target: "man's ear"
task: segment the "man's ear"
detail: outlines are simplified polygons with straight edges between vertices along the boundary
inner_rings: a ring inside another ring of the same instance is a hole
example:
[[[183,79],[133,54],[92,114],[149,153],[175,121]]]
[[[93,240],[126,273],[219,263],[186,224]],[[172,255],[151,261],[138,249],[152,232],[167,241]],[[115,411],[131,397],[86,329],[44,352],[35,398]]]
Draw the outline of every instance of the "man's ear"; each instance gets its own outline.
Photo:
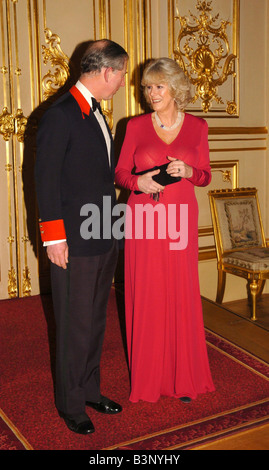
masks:
[[[108,83],[111,75],[113,72],[113,71],[112,67],[109,67],[105,69],[104,74],[105,81]]]

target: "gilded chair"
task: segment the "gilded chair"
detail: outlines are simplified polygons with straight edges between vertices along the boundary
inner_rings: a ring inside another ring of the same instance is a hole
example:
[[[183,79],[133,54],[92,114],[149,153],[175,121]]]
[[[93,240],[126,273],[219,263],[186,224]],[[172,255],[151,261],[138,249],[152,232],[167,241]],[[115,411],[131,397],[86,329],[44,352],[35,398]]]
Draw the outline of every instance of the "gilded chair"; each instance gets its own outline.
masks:
[[[263,290],[266,279],[269,279],[269,248],[266,243],[256,188],[240,188],[236,189],[214,190],[208,192],[217,254],[218,283],[216,299],[216,303],[222,303],[225,289],[226,273],[232,274],[247,279],[247,293],[252,306],[251,320],[256,321],[256,307],[257,301]]]

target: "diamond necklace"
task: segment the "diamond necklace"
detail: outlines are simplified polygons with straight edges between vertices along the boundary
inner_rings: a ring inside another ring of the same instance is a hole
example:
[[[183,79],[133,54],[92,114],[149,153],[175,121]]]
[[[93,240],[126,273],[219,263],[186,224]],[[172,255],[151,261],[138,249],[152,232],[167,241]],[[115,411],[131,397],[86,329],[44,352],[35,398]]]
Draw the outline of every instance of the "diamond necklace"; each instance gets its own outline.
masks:
[[[157,111],[154,112],[156,122],[159,127],[166,131],[170,131],[175,129],[175,128],[179,126],[182,121],[183,117],[183,114],[180,112],[178,112],[178,114],[177,118],[175,122],[172,126],[168,127],[162,124],[162,123],[157,113]]]

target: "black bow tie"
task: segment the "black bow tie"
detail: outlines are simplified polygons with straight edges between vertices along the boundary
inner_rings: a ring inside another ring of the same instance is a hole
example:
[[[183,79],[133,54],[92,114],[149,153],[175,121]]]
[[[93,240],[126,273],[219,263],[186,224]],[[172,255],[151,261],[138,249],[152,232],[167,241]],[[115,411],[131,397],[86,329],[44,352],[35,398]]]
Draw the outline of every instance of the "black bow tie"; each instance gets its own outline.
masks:
[[[93,96],[92,99],[92,111],[95,112],[96,110],[97,108],[101,114],[102,113],[101,106],[99,102],[97,102],[97,101]]]

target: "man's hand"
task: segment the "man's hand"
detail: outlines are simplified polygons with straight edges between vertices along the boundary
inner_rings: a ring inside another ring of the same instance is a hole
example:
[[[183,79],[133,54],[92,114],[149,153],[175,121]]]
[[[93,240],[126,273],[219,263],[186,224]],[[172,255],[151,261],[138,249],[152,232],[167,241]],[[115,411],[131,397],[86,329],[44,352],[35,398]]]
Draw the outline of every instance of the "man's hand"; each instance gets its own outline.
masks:
[[[68,268],[67,267],[68,259],[68,246],[66,242],[61,242],[59,243],[58,243],[47,246],[47,255],[51,262],[64,269]]]

